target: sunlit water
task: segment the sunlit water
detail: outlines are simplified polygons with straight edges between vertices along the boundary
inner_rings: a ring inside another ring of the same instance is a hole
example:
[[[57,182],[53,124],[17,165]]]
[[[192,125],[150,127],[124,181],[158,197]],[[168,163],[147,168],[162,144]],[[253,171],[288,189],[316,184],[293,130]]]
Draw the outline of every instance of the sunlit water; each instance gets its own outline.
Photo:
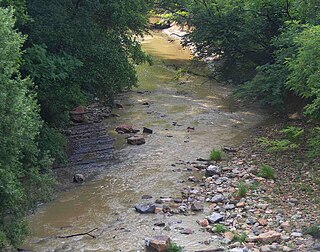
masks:
[[[66,192],[60,193],[54,201],[40,207],[36,213],[30,217],[32,233],[23,247],[36,251],[143,251],[144,238],[160,234],[170,235],[174,241],[185,247],[186,251],[214,248],[219,245],[215,241],[208,246],[202,243],[210,239],[210,233],[202,232],[195,221],[204,217],[209,213],[207,209],[195,217],[176,215],[168,218],[160,214],[142,215],[135,212],[133,207],[136,203],[147,202],[141,199],[142,195],[151,195],[153,201],[161,196],[179,197],[181,188],[191,184],[178,182],[187,179],[193,172],[174,172],[173,164],[182,160],[191,162],[200,157],[206,158],[213,147],[229,146],[239,143],[256,124],[263,122],[264,116],[253,111],[231,108],[226,96],[230,91],[202,77],[189,76],[175,81],[176,71],[166,65],[187,67],[191,56],[189,51],[181,48],[177,42],[170,42],[166,36],[161,33],[155,33],[153,37],[146,37],[143,41],[143,48],[154,57],[154,66],[143,65],[138,67],[140,85],[132,91],[121,95],[119,99],[125,108],[115,111],[121,117],[105,120],[110,132],[116,139],[115,163],[104,169],[96,180]],[[127,146],[124,135],[117,135],[114,131],[115,126],[123,123],[132,124],[136,128],[148,127],[154,130],[154,135],[145,135],[147,144],[140,146]],[[93,234],[96,240],[86,235],[67,239],[54,238],[59,235],[67,235],[89,231],[94,228],[98,228]],[[163,220],[170,228],[169,232],[154,226],[153,223]],[[191,235],[180,234],[179,228],[190,228],[195,232]],[[187,127],[195,127],[194,132],[187,132]],[[183,126],[172,126],[174,122]],[[142,104],[148,101],[149,107]]]

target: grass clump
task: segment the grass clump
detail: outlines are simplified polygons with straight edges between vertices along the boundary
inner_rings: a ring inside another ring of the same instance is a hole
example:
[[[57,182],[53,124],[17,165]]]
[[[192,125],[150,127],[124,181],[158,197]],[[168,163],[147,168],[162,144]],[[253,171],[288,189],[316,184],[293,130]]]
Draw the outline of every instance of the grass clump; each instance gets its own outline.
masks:
[[[220,233],[218,234],[222,233],[224,233],[228,230],[227,229],[223,224],[215,224],[213,228],[212,229],[213,232],[216,233]]]
[[[306,234],[310,235],[315,238],[318,239],[320,239],[320,223],[316,224],[315,224],[308,227],[306,227],[303,229],[303,233]]]
[[[240,234],[235,234],[232,240],[233,242],[237,242],[244,243],[246,241],[247,235],[246,233],[242,233]]]
[[[257,175],[260,177],[267,179],[275,179],[275,173],[274,169],[271,166],[263,164],[262,165],[260,168],[260,170]]]
[[[222,152],[219,150],[213,149],[210,154],[210,160],[215,161],[221,161],[222,159]]]
[[[246,197],[248,191],[248,187],[244,182],[240,181],[238,185],[237,196],[242,197]]]
[[[168,249],[168,252],[182,252],[182,247],[173,242],[171,242]]]

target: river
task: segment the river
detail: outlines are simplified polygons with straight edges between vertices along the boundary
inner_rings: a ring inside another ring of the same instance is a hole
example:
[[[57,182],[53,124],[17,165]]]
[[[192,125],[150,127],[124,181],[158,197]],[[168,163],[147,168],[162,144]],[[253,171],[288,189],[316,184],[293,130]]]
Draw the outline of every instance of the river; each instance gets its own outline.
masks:
[[[143,215],[136,213],[133,208],[135,204],[149,201],[140,199],[142,195],[152,195],[151,201],[163,196],[181,197],[180,192],[183,187],[188,186],[187,178],[192,175],[202,175],[185,169],[182,163],[195,161],[198,157],[207,158],[212,149],[238,144],[249,134],[250,130],[266,118],[263,114],[254,110],[234,107],[226,97],[232,90],[204,77],[188,75],[178,79],[176,68],[188,68],[192,57],[188,49],[183,49],[177,41],[171,41],[164,33],[158,32],[146,37],[142,42],[144,50],[154,57],[154,66],[144,65],[138,67],[139,85],[131,91],[121,94],[118,99],[123,105],[125,109],[114,111],[121,117],[107,119],[105,123],[111,135],[115,138],[115,161],[103,170],[95,180],[65,192],[60,192],[53,201],[39,207],[35,214],[29,217],[31,224],[31,233],[23,247],[35,251],[143,251],[144,238],[159,234],[169,235],[177,243],[185,247],[186,252],[209,247],[203,243],[211,237],[210,233],[201,231],[194,217],[179,215],[167,216],[159,214]],[[145,127],[151,128],[155,134],[146,135],[146,144],[139,146],[128,146],[124,136],[116,134],[113,128],[122,123],[131,124],[138,129]],[[93,234],[97,239],[86,236],[80,236],[67,239],[54,238],[58,235],[67,235],[89,231],[94,228],[98,228]],[[192,235],[180,234],[179,228],[190,228],[195,231]],[[164,221],[169,228],[154,227],[154,222]],[[196,219],[200,219],[208,214],[207,208],[203,213],[199,213]],[[218,246],[218,241],[209,246],[213,247]],[[187,127],[195,127],[189,133]]]

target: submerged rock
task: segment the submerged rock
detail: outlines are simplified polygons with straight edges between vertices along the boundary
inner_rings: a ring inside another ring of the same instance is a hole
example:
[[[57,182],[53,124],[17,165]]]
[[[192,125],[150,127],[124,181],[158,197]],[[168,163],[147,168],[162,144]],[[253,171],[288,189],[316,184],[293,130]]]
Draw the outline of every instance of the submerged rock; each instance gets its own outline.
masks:
[[[76,183],[83,183],[85,179],[84,175],[82,174],[75,174],[73,177],[73,182]]]
[[[155,205],[151,204],[139,204],[135,206],[135,210],[140,213],[144,214],[149,213],[155,213],[156,207]]]
[[[140,145],[145,144],[145,140],[143,136],[139,136],[138,135],[131,137],[127,139],[127,143],[133,145]]]
[[[154,237],[145,239],[146,251],[147,252],[167,252],[170,246],[171,241],[170,237],[166,236],[156,236]]]

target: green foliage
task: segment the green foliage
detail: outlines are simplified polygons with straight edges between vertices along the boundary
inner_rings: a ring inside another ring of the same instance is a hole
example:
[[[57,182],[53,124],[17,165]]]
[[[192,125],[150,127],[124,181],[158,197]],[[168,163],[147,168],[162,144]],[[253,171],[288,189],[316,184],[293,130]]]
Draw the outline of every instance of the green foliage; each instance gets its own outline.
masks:
[[[242,181],[241,180],[238,184],[238,188],[236,194],[237,192],[237,196],[244,197],[246,197],[248,190],[248,186]]]
[[[262,164],[259,171],[257,175],[260,177],[262,177],[268,179],[275,179],[275,173],[274,169],[270,166],[268,165]]]
[[[242,233],[239,235],[240,234],[235,234],[235,235],[232,241],[234,242],[238,242],[243,243],[246,241],[247,235],[246,233]]]
[[[0,179],[1,183],[0,190],[0,240],[1,246],[8,244],[17,245],[26,232],[26,227],[23,217],[26,211],[31,207],[35,205],[37,201],[46,198],[49,192],[52,179],[50,175],[46,170],[50,163],[46,156],[41,157],[36,140],[39,134],[42,123],[38,114],[39,108],[36,102],[35,94],[29,90],[34,85],[29,78],[22,78],[19,73],[21,53],[21,48],[25,38],[14,29],[15,19],[14,21],[12,9],[4,9],[0,8],[0,106],[1,107],[0,114]],[[40,174],[43,171],[44,175]]]
[[[222,224],[215,224],[212,229],[212,232],[220,234],[221,233],[223,233],[227,231],[227,228]]]
[[[320,239],[320,224],[315,224],[308,227],[305,227],[303,230],[304,234],[307,234],[313,236],[315,238],[316,238]]]
[[[278,152],[290,150],[296,149],[299,146],[295,143],[292,143],[291,141],[287,139],[275,140],[271,140],[265,137],[260,137],[259,140],[262,146],[268,147],[267,148],[269,152]]]
[[[307,141],[308,150],[308,154],[309,158],[315,158],[320,157],[320,127],[316,127],[312,132],[309,137]]]
[[[217,161],[221,161],[222,159],[222,152],[219,150],[213,149],[210,154],[210,160]]]
[[[175,243],[173,242],[171,242],[168,249],[168,252],[182,252],[182,250],[183,248]]]
[[[286,136],[290,141],[298,143],[301,142],[304,131],[304,129],[299,127],[291,126],[289,126],[284,129],[280,131],[286,135]]]

